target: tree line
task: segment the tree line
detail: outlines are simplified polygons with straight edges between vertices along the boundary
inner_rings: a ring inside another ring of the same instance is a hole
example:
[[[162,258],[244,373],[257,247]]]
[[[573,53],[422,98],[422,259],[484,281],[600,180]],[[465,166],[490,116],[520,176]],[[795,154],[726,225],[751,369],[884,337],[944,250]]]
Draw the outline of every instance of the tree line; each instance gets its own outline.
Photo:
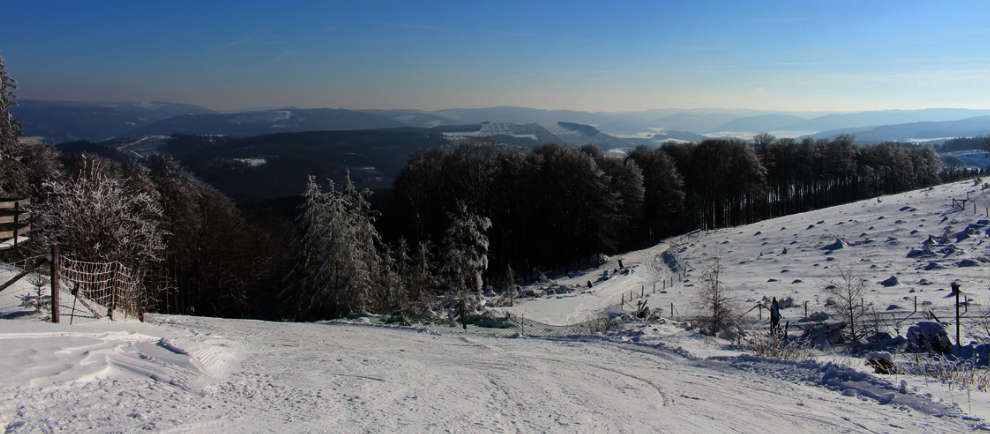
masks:
[[[709,139],[700,143],[666,144],[656,149],[642,146],[622,156],[607,155],[591,144],[577,149],[549,143],[526,151],[485,140],[423,151],[412,156],[396,180],[392,198],[382,217],[382,225],[389,239],[401,238],[413,243],[439,239],[451,223],[446,213],[461,202],[473,211],[491,219],[488,281],[500,287],[508,283],[501,277],[512,270],[533,276],[536,271],[550,269],[563,271],[591,260],[598,253],[609,254],[651,245],[669,236],[692,230],[728,227],[936,184],[964,174],[943,171],[940,158],[932,148],[893,143],[859,147],[849,135],[828,140],[780,139],[762,133],[751,142],[729,139]]]

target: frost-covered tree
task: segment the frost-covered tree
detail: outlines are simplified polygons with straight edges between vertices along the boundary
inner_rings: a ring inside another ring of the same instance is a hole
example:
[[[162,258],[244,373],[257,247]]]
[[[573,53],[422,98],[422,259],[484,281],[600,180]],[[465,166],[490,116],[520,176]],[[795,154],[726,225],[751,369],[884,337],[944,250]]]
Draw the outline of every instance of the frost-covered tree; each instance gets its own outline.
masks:
[[[163,214],[159,203],[146,192],[139,191],[114,176],[107,161],[85,155],[80,158],[76,174],[67,178],[49,181],[45,184],[46,200],[36,208],[36,217],[43,229],[42,233],[47,242],[60,244],[65,252],[80,259],[106,261],[118,261],[130,267],[135,268],[162,261],[165,248],[165,233],[160,226]]]
[[[11,109],[17,105],[14,91],[16,88],[16,81],[6,73],[4,58],[0,54],[0,160],[11,158],[16,155],[17,140],[21,135],[21,127],[14,117]]]
[[[17,141],[22,135],[21,127],[10,110],[17,105],[15,93],[16,81],[6,73],[4,58],[0,55],[0,196],[9,196],[38,198],[42,193],[42,182],[47,179],[60,176],[61,165],[57,151],[49,145],[24,146]]]
[[[399,310],[404,299],[406,288],[402,271],[402,258],[397,249],[383,243],[378,260],[373,264],[377,267],[372,274],[372,285],[367,310],[375,312],[395,312]]]
[[[483,274],[488,268],[488,255],[489,241],[486,233],[492,224],[488,217],[481,216],[469,211],[466,204],[459,202],[456,206],[454,212],[449,215],[451,224],[447,231],[444,242],[443,262],[441,268],[449,290],[458,295],[460,302],[460,313],[462,325],[466,327],[465,309],[468,291],[481,291],[483,284]]]
[[[433,295],[436,286],[436,278],[433,272],[431,245],[428,241],[421,241],[413,249],[405,260],[406,265],[402,274],[405,286],[405,310],[417,312],[423,311],[427,306],[429,297]]]
[[[147,278],[165,258],[166,232],[160,227],[163,216],[161,205],[147,193],[134,188],[116,176],[110,162],[83,155],[76,165],[76,171],[70,176],[49,181],[43,184],[45,201],[34,207],[35,221],[41,228],[42,245],[57,244],[62,246],[62,251],[76,259],[103,262],[119,262],[128,268],[139,284],[137,296],[141,312],[155,303],[162,287]]]
[[[331,180],[324,192],[314,177],[310,177],[305,188],[303,210],[298,223],[300,231],[296,245],[300,257],[293,275],[295,281],[285,296],[295,305],[296,315],[303,317],[324,317],[366,311],[375,307],[375,274],[381,266],[376,246],[380,241],[380,236],[374,226],[374,216],[367,198],[368,193],[358,190],[347,175],[343,187],[338,191]]]
[[[27,176],[25,168],[20,162],[21,150],[18,139],[22,134],[20,125],[15,119],[11,110],[16,105],[16,98],[14,92],[16,88],[16,82],[6,71],[3,57],[0,55],[0,195],[6,196],[19,194],[24,188],[24,181]]]

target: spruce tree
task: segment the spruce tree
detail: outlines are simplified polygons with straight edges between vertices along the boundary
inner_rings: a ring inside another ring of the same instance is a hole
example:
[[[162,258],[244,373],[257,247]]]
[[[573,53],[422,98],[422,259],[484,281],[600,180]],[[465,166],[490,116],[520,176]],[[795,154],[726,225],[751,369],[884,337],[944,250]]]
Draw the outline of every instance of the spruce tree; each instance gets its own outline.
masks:
[[[325,193],[312,176],[305,187],[302,213],[298,221],[299,233],[296,243],[299,259],[293,274],[295,281],[290,291],[283,295],[295,305],[296,315],[302,317],[327,317],[367,311],[386,304],[388,289],[380,285],[383,281],[375,278],[382,270],[383,263],[378,254],[379,235],[374,225],[374,213],[367,199],[368,192],[358,190],[347,175],[342,189],[338,191],[331,180]],[[386,279],[390,286],[393,279]]]
[[[444,262],[441,268],[447,280],[449,290],[458,295],[459,303],[459,314],[462,325],[466,329],[467,296],[469,291],[480,291],[483,286],[483,274],[488,266],[488,252],[489,242],[486,232],[491,226],[490,218],[471,213],[463,202],[458,202],[454,213],[450,214],[451,224],[447,231],[445,241]]]

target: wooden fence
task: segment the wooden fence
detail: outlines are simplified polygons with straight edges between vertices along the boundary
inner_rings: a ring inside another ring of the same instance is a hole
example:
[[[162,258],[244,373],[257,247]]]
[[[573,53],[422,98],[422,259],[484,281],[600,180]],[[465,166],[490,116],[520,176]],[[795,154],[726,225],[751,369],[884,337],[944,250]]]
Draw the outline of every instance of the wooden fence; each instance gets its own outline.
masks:
[[[0,199],[0,249],[6,249],[18,246],[20,242],[26,241],[31,230],[31,213],[26,211],[26,207],[30,204],[30,199]]]

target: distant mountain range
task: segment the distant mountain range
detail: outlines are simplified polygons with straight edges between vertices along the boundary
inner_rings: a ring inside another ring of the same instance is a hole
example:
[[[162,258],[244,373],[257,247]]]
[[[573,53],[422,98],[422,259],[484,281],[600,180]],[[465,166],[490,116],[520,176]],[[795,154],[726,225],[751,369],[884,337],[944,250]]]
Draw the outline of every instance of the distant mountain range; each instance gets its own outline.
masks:
[[[124,102],[88,103],[60,101],[21,100],[13,110],[16,118],[21,124],[26,136],[42,136],[48,141],[56,143],[77,140],[100,140],[127,135],[132,131],[155,122],[181,115],[194,115],[210,113],[208,109],[194,105],[163,102],[140,103],[136,102]]]
[[[133,139],[115,139],[99,142],[76,141],[59,144],[57,148],[66,153],[87,152],[118,160],[147,157],[151,154],[169,154],[180,160],[200,178],[210,183],[237,201],[251,202],[295,195],[302,191],[307,175],[341,180],[347,171],[360,186],[378,189],[389,188],[412,153],[432,147],[450,146],[467,139],[492,138],[511,146],[526,148],[549,142],[578,146],[594,142],[604,149],[622,148],[627,149],[643,144],[657,147],[667,135],[637,138],[620,138],[605,134],[591,125],[562,122],[555,124],[484,123],[426,128],[406,127],[337,131],[312,131],[259,135],[248,137],[205,135],[154,135]],[[703,137],[686,133],[677,133],[681,140],[699,140]],[[207,116],[203,119],[222,119],[221,124],[232,119],[225,115],[221,118]],[[271,121],[268,117],[251,116],[250,120]],[[250,123],[242,121],[239,129]]]
[[[231,136],[251,136],[284,132],[354,130],[391,128],[407,126],[401,122],[377,115],[358,111],[339,109],[283,109],[263,111],[227,114],[213,113],[189,114],[164,119],[132,130],[127,134],[138,136],[170,134],[174,133],[191,134],[219,134]]]
[[[877,143],[885,141],[914,142],[940,142],[950,138],[961,137],[974,137],[990,135],[990,115],[985,115],[956,120],[932,122],[932,121],[906,123],[857,128],[844,128],[819,132],[810,137],[817,138],[831,138],[843,134],[850,134],[855,136],[857,141],[864,144]]]
[[[517,107],[458,108],[431,111],[417,110],[385,110],[307,109],[290,108],[223,113],[192,105],[161,102],[145,103],[90,103],[26,100],[13,110],[27,136],[40,136],[51,142],[79,140],[102,141],[114,138],[199,134],[245,137],[286,132],[364,130],[405,127],[440,128],[451,135],[496,137],[517,144],[529,144],[527,139],[559,141],[570,144],[596,143],[602,146],[629,146],[640,143],[657,144],[664,140],[698,141],[706,137],[748,137],[761,131],[787,137],[828,137],[845,133],[855,134],[861,142],[933,137],[953,137],[985,133],[978,118],[990,115],[990,110],[951,109],[891,110],[842,113],[713,109],[666,109],[629,112],[592,112],[565,110],[549,110]]]

